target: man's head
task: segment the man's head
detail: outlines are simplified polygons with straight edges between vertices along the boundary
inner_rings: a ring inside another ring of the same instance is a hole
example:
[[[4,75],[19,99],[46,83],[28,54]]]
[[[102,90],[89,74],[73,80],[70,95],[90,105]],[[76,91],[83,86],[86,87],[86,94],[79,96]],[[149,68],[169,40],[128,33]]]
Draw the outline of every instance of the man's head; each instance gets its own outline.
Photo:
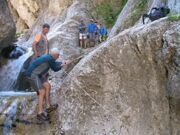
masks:
[[[50,25],[45,23],[44,25],[43,23],[43,34],[47,34],[49,32],[50,26]]]
[[[90,19],[90,22],[93,23],[94,21],[94,19]]]
[[[59,58],[60,52],[58,48],[53,48],[50,50],[50,54],[55,60]]]
[[[81,18],[80,23],[84,23],[84,20],[82,19]]]

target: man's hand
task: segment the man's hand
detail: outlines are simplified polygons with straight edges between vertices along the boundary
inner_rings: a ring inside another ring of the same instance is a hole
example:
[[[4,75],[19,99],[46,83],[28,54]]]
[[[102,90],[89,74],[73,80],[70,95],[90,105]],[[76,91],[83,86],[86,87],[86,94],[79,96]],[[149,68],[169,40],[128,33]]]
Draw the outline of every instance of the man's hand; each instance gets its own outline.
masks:
[[[66,60],[62,62],[62,65],[63,67],[68,65],[71,64],[72,61],[70,60]]]
[[[34,54],[33,58],[38,58],[40,56],[38,54]]]

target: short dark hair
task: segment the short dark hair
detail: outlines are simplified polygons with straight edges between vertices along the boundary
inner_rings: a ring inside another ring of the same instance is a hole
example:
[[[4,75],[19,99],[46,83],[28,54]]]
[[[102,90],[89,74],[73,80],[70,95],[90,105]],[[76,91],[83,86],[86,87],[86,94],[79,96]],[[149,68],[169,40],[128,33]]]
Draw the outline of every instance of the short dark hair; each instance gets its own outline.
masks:
[[[44,25],[43,23],[43,28],[48,28],[49,30],[50,26],[50,25],[46,23]]]

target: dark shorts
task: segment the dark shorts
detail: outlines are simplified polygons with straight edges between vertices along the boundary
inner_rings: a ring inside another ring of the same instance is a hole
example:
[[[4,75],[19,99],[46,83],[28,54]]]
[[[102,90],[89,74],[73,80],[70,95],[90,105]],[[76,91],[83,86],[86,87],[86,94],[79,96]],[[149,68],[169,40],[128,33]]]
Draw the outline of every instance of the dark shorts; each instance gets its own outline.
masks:
[[[89,39],[91,40],[95,40],[96,38],[96,37],[95,33],[88,33]]]
[[[43,85],[46,81],[47,83],[48,77],[48,75],[45,75],[40,77],[37,75],[32,74],[31,77],[29,77],[27,78],[29,83],[30,83],[32,89],[36,91],[38,91],[42,89],[43,87]]]

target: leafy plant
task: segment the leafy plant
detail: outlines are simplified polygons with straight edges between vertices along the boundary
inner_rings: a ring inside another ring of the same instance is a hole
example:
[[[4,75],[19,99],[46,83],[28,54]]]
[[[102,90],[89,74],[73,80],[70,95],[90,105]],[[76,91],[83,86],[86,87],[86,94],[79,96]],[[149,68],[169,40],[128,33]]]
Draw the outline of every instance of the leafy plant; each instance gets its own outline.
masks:
[[[143,13],[146,9],[147,4],[148,0],[141,0],[136,6],[134,11],[132,12],[131,17],[132,21],[134,22],[138,20],[139,18]]]
[[[175,14],[177,15],[170,15],[169,14],[168,19],[173,22],[175,21],[179,21],[180,19],[180,14]]]
[[[127,0],[119,0],[119,2],[116,1],[118,0],[111,0],[111,3],[109,0],[105,0],[105,1],[96,7],[97,17],[97,18],[102,17],[105,23],[108,28],[112,27],[115,23],[119,14],[120,13],[127,2]]]

